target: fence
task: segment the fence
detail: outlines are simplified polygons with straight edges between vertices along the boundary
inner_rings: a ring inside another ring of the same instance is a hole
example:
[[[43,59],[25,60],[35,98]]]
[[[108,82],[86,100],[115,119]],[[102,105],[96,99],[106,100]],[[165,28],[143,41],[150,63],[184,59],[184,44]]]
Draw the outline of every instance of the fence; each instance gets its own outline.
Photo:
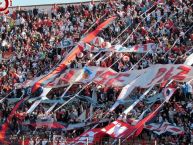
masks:
[[[95,138],[96,140],[100,140],[93,143],[93,138],[86,137],[82,140],[79,140],[79,142],[75,141],[70,141],[70,143],[63,138],[62,136],[56,135],[55,137],[54,135],[52,139],[47,139],[47,145],[61,145],[59,144],[66,145],[77,145],[81,144],[90,145],[90,144],[95,145],[157,145],[157,141],[155,140],[139,139],[140,138],[127,140],[125,138],[117,139],[115,139],[107,137],[99,138]],[[28,145],[31,138],[29,137],[23,136],[17,137],[11,136],[13,137],[7,137],[7,140],[11,143],[9,144],[20,145]],[[40,138],[39,140],[39,144],[41,145],[41,142],[46,138]],[[37,139],[33,138],[34,141]]]
[[[43,9],[43,11],[48,13],[49,17],[51,14],[51,8],[52,8],[54,3],[52,4],[43,4],[37,3],[34,5],[29,5],[29,2],[28,4],[24,5],[26,4],[21,4],[23,5],[19,7],[17,6],[12,6],[8,8],[10,13],[11,13],[19,8],[22,10],[28,11],[29,10],[34,10],[32,9],[37,8],[41,10],[42,11]],[[87,0],[82,2],[76,1],[77,2],[69,1],[65,3],[57,3],[58,6],[62,6],[73,5],[80,5],[81,3],[84,4],[88,4],[93,0]],[[101,1],[104,1],[102,0],[95,0],[95,3],[97,3]]]

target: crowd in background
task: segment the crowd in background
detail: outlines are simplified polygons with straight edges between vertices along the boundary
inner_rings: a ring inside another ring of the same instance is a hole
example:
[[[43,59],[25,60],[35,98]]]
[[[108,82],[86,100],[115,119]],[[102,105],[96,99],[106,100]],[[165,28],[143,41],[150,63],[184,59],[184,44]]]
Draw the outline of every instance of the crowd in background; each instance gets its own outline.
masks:
[[[144,58],[144,54],[132,53],[121,53],[103,52],[94,59],[92,59],[96,52],[83,51],[83,56],[78,56],[67,68],[82,68],[86,65],[93,66],[109,67],[118,72],[124,72],[132,69],[143,69],[155,64],[183,64],[188,55],[192,53],[193,43],[193,5],[192,0],[172,1],[164,1],[164,3],[155,4],[154,1],[148,0],[137,1],[133,0],[115,1],[61,6],[55,5],[50,9],[51,15],[46,11],[36,8],[32,10],[17,9],[11,13],[9,17],[2,15],[0,26],[0,50],[3,55],[9,53],[11,56],[7,59],[2,59],[0,63],[0,98],[8,96],[0,105],[0,119],[1,124],[5,122],[15,104],[9,103],[9,99],[14,98],[20,98],[22,94],[27,95],[23,88],[17,88],[17,84],[27,81],[48,73],[52,69],[63,60],[73,47],[60,48],[61,41],[67,39],[72,39],[75,44],[88,33],[87,30],[91,31],[95,29],[98,24],[111,16],[119,17],[108,27],[98,35],[113,44],[122,44],[127,47],[138,44],[155,43],[159,46],[156,52],[147,54]],[[120,105],[111,113],[106,112],[115,102],[122,88],[106,87],[92,83],[85,88],[79,95],[94,98],[98,104],[94,105],[87,101],[77,98],[57,111],[46,114],[45,110],[52,106],[50,104],[42,103],[30,114],[25,114],[34,102],[27,101],[17,110],[10,124],[8,133],[13,144],[18,139],[22,140],[21,136],[24,135],[31,138],[30,144],[40,143],[44,145],[53,139],[53,135],[61,135],[66,138],[74,138],[78,136],[86,130],[92,127],[100,121],[105,120],[96,127],[102,127],[117,119],[128,106],[124,104]],[[152,141],[155,139],[161,144],[182,144],[187,145],[193,142],[191,135],[193,131],[193,107],[192,88],[191,83],[178,83],[174,82],[174,87],[179,87],[171,99],[161,110],[157,117],[155,122],[159,122],[167,121],[185,130],[184,135],[169,136],[165,134],[159,136],[147,130],[143,131],[140,137],[146,140],[148,135]],[[39,121],[50,120],[53,122],[59,122],[65,126],[78,123],[92,123],[84,127],[63,131],[60,129],[51,129],[44,127],[38,128],[28,125],[23,125],[23,122],[32,123]],[[146,108],[148,104],[142,101],[133,110],[131,114],[126,114],[126,123],[132,118],[137,119]],[[58,100],[68,86],[61,87],[52,89],[47,96],[50,100]],[[84,86],[81,84],[74,84],[69,91],[67,91],[66,96],[72,96],[78,92]],[[135,88],[130,96],[133,100],[137,99],[144,93],[145,89],[139,88]],[[159,93],[163,89],[159,86],[157,86],[146,96],[150,97],[153,92]],[[79,116],[85,112],[87,120],[81,120]],[[123,60],[124,56],[128,56],[130,60]],[[16,140],[12,139],[16,133]],[[159,100],[154,105],[160,104]],[[143,57],[143,58],[138,64],[137,62]],[[89,28],[96,23],[91,29]],[[60,106],[56,105],[56,108]]]

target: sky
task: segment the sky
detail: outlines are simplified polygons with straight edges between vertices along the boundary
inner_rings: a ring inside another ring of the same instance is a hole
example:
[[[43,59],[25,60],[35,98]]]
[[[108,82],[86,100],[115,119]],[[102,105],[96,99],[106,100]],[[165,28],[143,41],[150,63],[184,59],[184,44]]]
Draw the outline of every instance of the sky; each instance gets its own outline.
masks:
[[[82,2],[91,1],[89,0],[12,0],[12,6],[22,6],[37,5],[49,4],[60,3],[69,3],[78,2]]]

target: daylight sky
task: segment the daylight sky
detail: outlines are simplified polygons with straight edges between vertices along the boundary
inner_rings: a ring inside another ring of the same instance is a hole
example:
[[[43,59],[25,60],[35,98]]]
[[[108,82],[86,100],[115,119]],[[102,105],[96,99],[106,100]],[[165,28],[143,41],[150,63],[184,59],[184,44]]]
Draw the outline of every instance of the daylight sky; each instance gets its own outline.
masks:
[[[91,1],[89,0],[12,0],[12,6],[20,6],[35,5],[49,4],[60,3],[70,3],[73,2],[71,3],[76,2],[80,2]]]

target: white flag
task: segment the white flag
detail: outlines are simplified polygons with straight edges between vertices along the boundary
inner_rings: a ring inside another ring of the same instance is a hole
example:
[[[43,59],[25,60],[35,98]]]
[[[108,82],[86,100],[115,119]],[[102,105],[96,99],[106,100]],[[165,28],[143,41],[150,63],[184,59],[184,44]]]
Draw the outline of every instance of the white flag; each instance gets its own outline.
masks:
[[[175,89],[174,88],[170,88],[168,87],[163,90],[163,94],[165,98],[165,99],[167,103],[175,91]]]
[[[191,55],[187,57],[185,62],[183,63],[186,65],[187,65],[191,66],[193,63],[193,52]]]

